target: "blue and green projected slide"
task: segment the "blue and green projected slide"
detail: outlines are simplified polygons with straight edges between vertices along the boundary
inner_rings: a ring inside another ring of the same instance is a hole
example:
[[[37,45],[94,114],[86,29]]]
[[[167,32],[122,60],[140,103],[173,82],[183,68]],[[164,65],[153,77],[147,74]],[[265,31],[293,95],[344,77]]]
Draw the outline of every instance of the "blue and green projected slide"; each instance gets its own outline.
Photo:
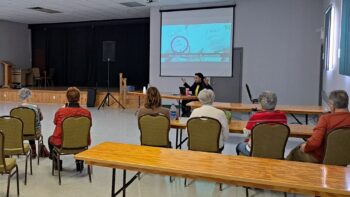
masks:
[[[212,23],[208,24],[197,24],[175,25],[162,25],[161,50],[161,63],[227,63],[231,62],[231,51],[232,23]]]
[[[234,7],[229,6],[220,8],[208,8],[188,10],[179,10],[161,11],[160,48],[159,52],[160,64],[160,76],[193,76],[194,73],[201,72],[206,76],[217,77],[229,77],[233,76],[233,44],[234,26]],[[150,57],[154,58],[155,56]]]

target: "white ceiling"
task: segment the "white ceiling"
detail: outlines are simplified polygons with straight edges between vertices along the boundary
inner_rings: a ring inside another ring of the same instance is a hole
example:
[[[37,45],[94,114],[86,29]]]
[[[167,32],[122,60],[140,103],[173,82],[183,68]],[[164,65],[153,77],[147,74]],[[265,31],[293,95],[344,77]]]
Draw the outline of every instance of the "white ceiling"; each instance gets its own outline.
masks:
[[[150,13],[150,7],[155,6],[163,6],[189,4],[197,4],[221,2],[223,0],[155,0],[151,3],[147,3],[147,0],[0,0],[0,20],[3,20],[28,24],[49,23],[72,22],[82,21],[101,20],[119,19],[128,18],[136,18],[149,17]],[[41,7],[56,10],[63,13],[50,14],[27,9],[30,7]],[[144,7],[136,7],[132,8],[124,6],[120,4],[125,2],[136,2],[147,5]]]

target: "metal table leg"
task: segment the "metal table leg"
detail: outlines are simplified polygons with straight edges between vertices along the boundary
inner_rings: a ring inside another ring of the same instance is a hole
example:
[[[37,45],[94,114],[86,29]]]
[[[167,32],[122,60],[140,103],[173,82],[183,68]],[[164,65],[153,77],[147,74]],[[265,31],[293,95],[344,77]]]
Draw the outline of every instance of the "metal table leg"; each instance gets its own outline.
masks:
[[[126,197],[126,190],[129,185],[136,179],[137,179],[137,178],[140,173],[141,172],[136,173],[127,183],[126,180],[126,170],[123,170],[123,185],[116,193],[115,190],[115,168],[113,168],[112,175],[112,195],[110,196],[114,197],[118,195],[119,193],[123,192],[123,197]]]

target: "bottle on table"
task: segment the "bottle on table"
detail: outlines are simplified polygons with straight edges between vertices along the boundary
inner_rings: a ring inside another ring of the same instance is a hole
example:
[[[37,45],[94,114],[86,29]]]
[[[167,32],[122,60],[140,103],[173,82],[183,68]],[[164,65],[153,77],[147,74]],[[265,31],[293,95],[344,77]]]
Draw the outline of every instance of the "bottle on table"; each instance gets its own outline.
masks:
[[[175,105],[173,103],[170,108],[170,120],[176,120],[177,116],[177,109]]]

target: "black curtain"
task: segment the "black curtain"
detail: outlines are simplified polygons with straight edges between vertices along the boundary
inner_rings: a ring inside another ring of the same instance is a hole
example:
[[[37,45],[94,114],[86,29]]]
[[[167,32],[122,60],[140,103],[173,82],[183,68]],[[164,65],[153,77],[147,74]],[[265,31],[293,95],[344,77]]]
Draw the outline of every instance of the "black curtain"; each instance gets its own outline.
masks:
[[[107,62],[102,61],[102,57],[103,41],[115,41],[115,61],[110,62],[110,87],[115,87],[119,85],[119,73],[122,72],[127,79],[128,84],[140,87],[148,84],[149,80],[149,19],[133,19],[131,20],[119,20],[95,22],[68,23],[58,24],[50,24],[28,25],[32,32],[32,53],[33,62],[45,62],[45,68],[48,72],[51,68],[55,68],[54,82],[56,86],[90,86],[107,87]],[[39,51],[44,51],[44,55],[38,55]]]

